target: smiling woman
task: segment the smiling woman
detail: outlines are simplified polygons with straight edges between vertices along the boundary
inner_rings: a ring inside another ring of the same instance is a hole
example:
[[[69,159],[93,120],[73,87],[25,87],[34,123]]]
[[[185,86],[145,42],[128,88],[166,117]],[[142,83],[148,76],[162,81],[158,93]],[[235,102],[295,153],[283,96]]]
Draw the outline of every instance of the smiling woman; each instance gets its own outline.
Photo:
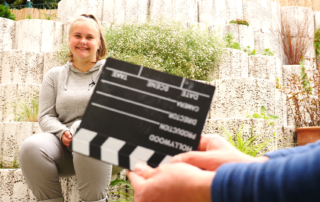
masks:
[[[96,82],[106,61],[102,59],[106,53],[106,47],[99,23],[93,15],[86,15],[84,14],[79,17],[71,24],[69,32],[69,60],[66,65],[50,69],[43,80],[39,100],[39,125],[44,133],[35,135],[26,139],[22,145],[19,152],[20,165],[29,187],[39,201],[53,202],[59,202],[64,200],[62,196],[61,186],[59,182],[59,177],[64,177],[76,175],[82,201],[107,201],[107,197],[106,192],[110,183],[112,169],[112,165],[78,154],[71,152],[68,148],[72,140],[72,136],[79,125],[90,97],[93,91],[92,87]]]

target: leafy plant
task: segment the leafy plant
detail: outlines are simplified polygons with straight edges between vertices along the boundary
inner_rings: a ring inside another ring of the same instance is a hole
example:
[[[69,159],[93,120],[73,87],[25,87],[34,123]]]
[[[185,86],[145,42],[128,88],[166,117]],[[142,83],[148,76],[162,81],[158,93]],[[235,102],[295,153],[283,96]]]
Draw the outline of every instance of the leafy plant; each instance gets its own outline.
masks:
[[[21,100],[13,104],[16,109],[14,113],[15,117],[15,121],[38,122],[38,117],[39,105],[38,96],[34,95],[31,95],[29,101],[27,102],[23,100]]]
[[[226,47],[229,48],[240,50],[241,50],[241,47],[239,43],[235,41],[234,42],[233,34],[234,33],[230,32],[226,34],[224,38],[224,40],[226,43]]]
[[[118,178],[114,180],[110,183],[110,186],[119,186],[119,185],[123,187],[120,191],[114,192],[109,192],[111,193],[118,194],[122,195],[125,199],[120,199],[114,202],[133,202],[134,196],[134,190],[131,184],[127,181],[123,179],[118,179]]]
[[[15,16],[12,12],[11,14],[10,8],[0,4],[0,17],[9,19],[14,20],[16,20]]]
[[[293,37],[292,29],[291,24],[292,19],[289,19],[287,15],[282,15],[281,18],[281,40],[283,48],[285,54],[289,64],[292,65],[299,64],[300,60],[304,57],[308,46],[312,41],[310,37],[308,32],[310,24],[308,23],[309,19],[313,17],[313,13],[311,12],[306,14],[306,15],[303,19],[299,20],[295,24],[296,28],[296,32]]]
[[[320,28],[318,28],[315,32],[314,46],[316,51],[316,53],[318,57],[319,61],[320,59]]]
[[[257,53],[256,49],[251,50],[253,49],[250,48],[250,46],[245,47],[247,48],[243,48],[243,51],[247,53],[248,53],[249,57],[251,55],[256,55]]]
[[[320,126],[320,79],[319,72],[314,72],[312,76],[308,76],[305,68],[303,63],[301,63],[301,74],[292,73],[292,74],[288,76],[287,83],[287,87],[286,85],[284,91],[287,96],[288,114],[292,116],[294,120],[296,127],[305,127]]]
[[[224,134],[232,145],[240,151],[244,153],[254,157],[262,155],[264,150],[274,139],[265,139],[260,143],[257,144],[257,140],[258,136],[253,134],[253,128],[252,126],[250,136],[251,137],[246,140],[243,138],[242,133],[243,125],[241,125],[239,130],[234,132],[236,134],[232,134],[227,131],[224,127],[220,128],[222,129]]]
[[[249,23],[244,19],[235,19],[237,20],[232,20],[228,23],[237,24],[249,26]]]
[[[51,14],[49,13],[44,12],[46,11],[40,10],[43,15],[44,15],[44,19],[47,20],[52,20],[57,19],[57,17],[56,13]]]
[[[279,77],[276,77],[276,89],[281,89],[279,90],[283,89],[283,85],[280,83],[280,81]]]
[[[7,168],[11,169],[20,168],[20,166],[18,162],[14,160],[14,161],[7,166],[3,166],[0,160],[0,169],[9,169]]]
[[[267,49],[264,49],[263,55],[270,56],[274,56],[275,51],[273,51],[269,48],[265,48]]]
[[[202,80],[209,80],[208,76],[214,71],[214,67],[222,60],[225,45],[223,40],[217,32],[210,32],[197,26],[191,26],[187,28],[178,23],[158,22],[150,22],[143,24],[124,24],[117,26],[110,26],[105,32],[105,37],[108,48],[108,56],[148,67],[168,73],[193,79]]]
[[[261,106],[260,113],[255,113],[252,115],[247,115],[246,119],[247,118],[260,118],[264,119],[268,121],[270,125],[274,125],[274,120],[278,119],[279,117],[275,115],[269,114],[267,112],[266,108],[263,106]]]

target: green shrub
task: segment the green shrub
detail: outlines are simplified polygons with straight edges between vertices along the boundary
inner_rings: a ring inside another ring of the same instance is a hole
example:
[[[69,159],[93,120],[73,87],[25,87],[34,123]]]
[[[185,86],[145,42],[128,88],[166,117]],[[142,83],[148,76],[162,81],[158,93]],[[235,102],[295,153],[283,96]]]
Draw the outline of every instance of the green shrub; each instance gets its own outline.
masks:
[[[274,125],[275,120],[279,118],[278,116],[270,114],[268,114],[266,108],[263,106],[261,106],[260,113],[255,113],[252,115],[247,115],[246,119],[247,118],[259,118],[264,119],[268,121],[270,125]]]
[[[136,64],[145,66],[171,74],[186,77],[190,79],[204,80],[208,80],[208,76],[213,72],[214,68],[221,60],[223,56],[223,49],[225,45],[221,37],[215,32],[208,32],[207,29],[202,29],[195,27],[184,28],[181,24],[175,23],[150,22],[145,24],[124,24],[120,26],[112,26],[106,30],[105,35],[108,51],[108,56]]]
[[[249,26],[249,24],[246,20],[242,19],[235,19],[237,20],[232,20],[228,23],[235,24],[237,24]]]
[[[320,59],[320,28],[318,28],[315,32],[314,46],[316,51],[316,53],[319,59]]]
[[[121,186],[121,189],[119,191],[113,192],[109,192],[115,194],[120,194],[124,199],[120,199],[113,202],[133,202],[134,196],[134,190],[131,184],[127,181],[123,179],[118,179],[118,178],[114,180],[110,183],[110,186]]]
[[[226,43],[226,47],[229,48],[240,50],[242,50],[242,49],[239,43],[235,41],[234,42],[233,34],[234,33],[230,32],[226,34],[224,38],[224,40]]]
[[[265,149],[268,145],[274,141],[274,139],[273,138],[269,139],[263,139],[262,143],[257,143],[257,137],[259,137],[259,135],[254,135],[253,132],[253,126],[251,129],[251,134],[250,138],[246,140],[242,137],[242,133],[243,125],[241,125],[239,130],[234,132],[236,133],[234,134],[229,133],[223,126],[221,129],[229,142],[236,148],[240,151],[248,155],[255,157],[260,156],[264,153],[266,152]]]
[[[0,4],[0,17],[9,19],[14,20],[16,20],[15,16],[12,12],[11,14],[10,8]]]
[[[36,122],[38,121],[39,102],[39,100],[38,96],[34,95],[34,94],[30,96],[30,100],[27,102],[23,100],[19,100],[18,102],[13,103],[13,104],[16,109],[14,113],[15,117],[14,120],[17,121]]]

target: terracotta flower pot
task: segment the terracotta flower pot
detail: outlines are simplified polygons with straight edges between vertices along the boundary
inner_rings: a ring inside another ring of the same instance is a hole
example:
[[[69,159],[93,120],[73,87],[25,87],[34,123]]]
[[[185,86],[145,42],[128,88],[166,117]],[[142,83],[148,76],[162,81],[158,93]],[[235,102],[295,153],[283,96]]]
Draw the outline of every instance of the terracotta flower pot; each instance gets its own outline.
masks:
[[[315,142],[320,139],[320,127],[299,127],[301,128],[296,128],[297,136],[297,142],[298,146],[301,146],[306,144]]]

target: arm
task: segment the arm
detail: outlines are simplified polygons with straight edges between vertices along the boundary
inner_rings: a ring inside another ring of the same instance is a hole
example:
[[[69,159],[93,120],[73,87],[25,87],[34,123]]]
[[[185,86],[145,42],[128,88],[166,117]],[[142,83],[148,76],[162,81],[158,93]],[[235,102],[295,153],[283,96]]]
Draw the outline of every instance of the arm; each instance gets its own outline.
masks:
[[[320,163],[319,159],[320,151],[320,146],[318,146],[305,152],[287,156],[287,157],[271,159],[264,163],[237,163],[239,164],[231,163],[222,165],[218,170],[213,181],[211,192],[212,200],[218,202],[227,202],[231,201],[248,202],[252,201],[263,202],[281,202],[307,201],[312,202],[320,201],[320,195],[318,190],[320,186]]]
[[[58,116],[55,109],[56,101],[56,93],[54,84],[55,70],[51,69],[46,75],[43,81],[41,88],[39,100],[39,124],[43,132],[46,132],[54,134],[60,139],[61,139],[62,135],[65,131],[69,130],[66,125],[62,124],[57,117]]]
[[[273,152],[266,153],[265,156],[268,156],[270,158],[285,157],[291,155],[302,153],[308,152],[308,151],[320,146],[320,141],[317,141],[317,142],[309,144],[302,146],[295,147],[291,148],[281,149],[277,151]]]

